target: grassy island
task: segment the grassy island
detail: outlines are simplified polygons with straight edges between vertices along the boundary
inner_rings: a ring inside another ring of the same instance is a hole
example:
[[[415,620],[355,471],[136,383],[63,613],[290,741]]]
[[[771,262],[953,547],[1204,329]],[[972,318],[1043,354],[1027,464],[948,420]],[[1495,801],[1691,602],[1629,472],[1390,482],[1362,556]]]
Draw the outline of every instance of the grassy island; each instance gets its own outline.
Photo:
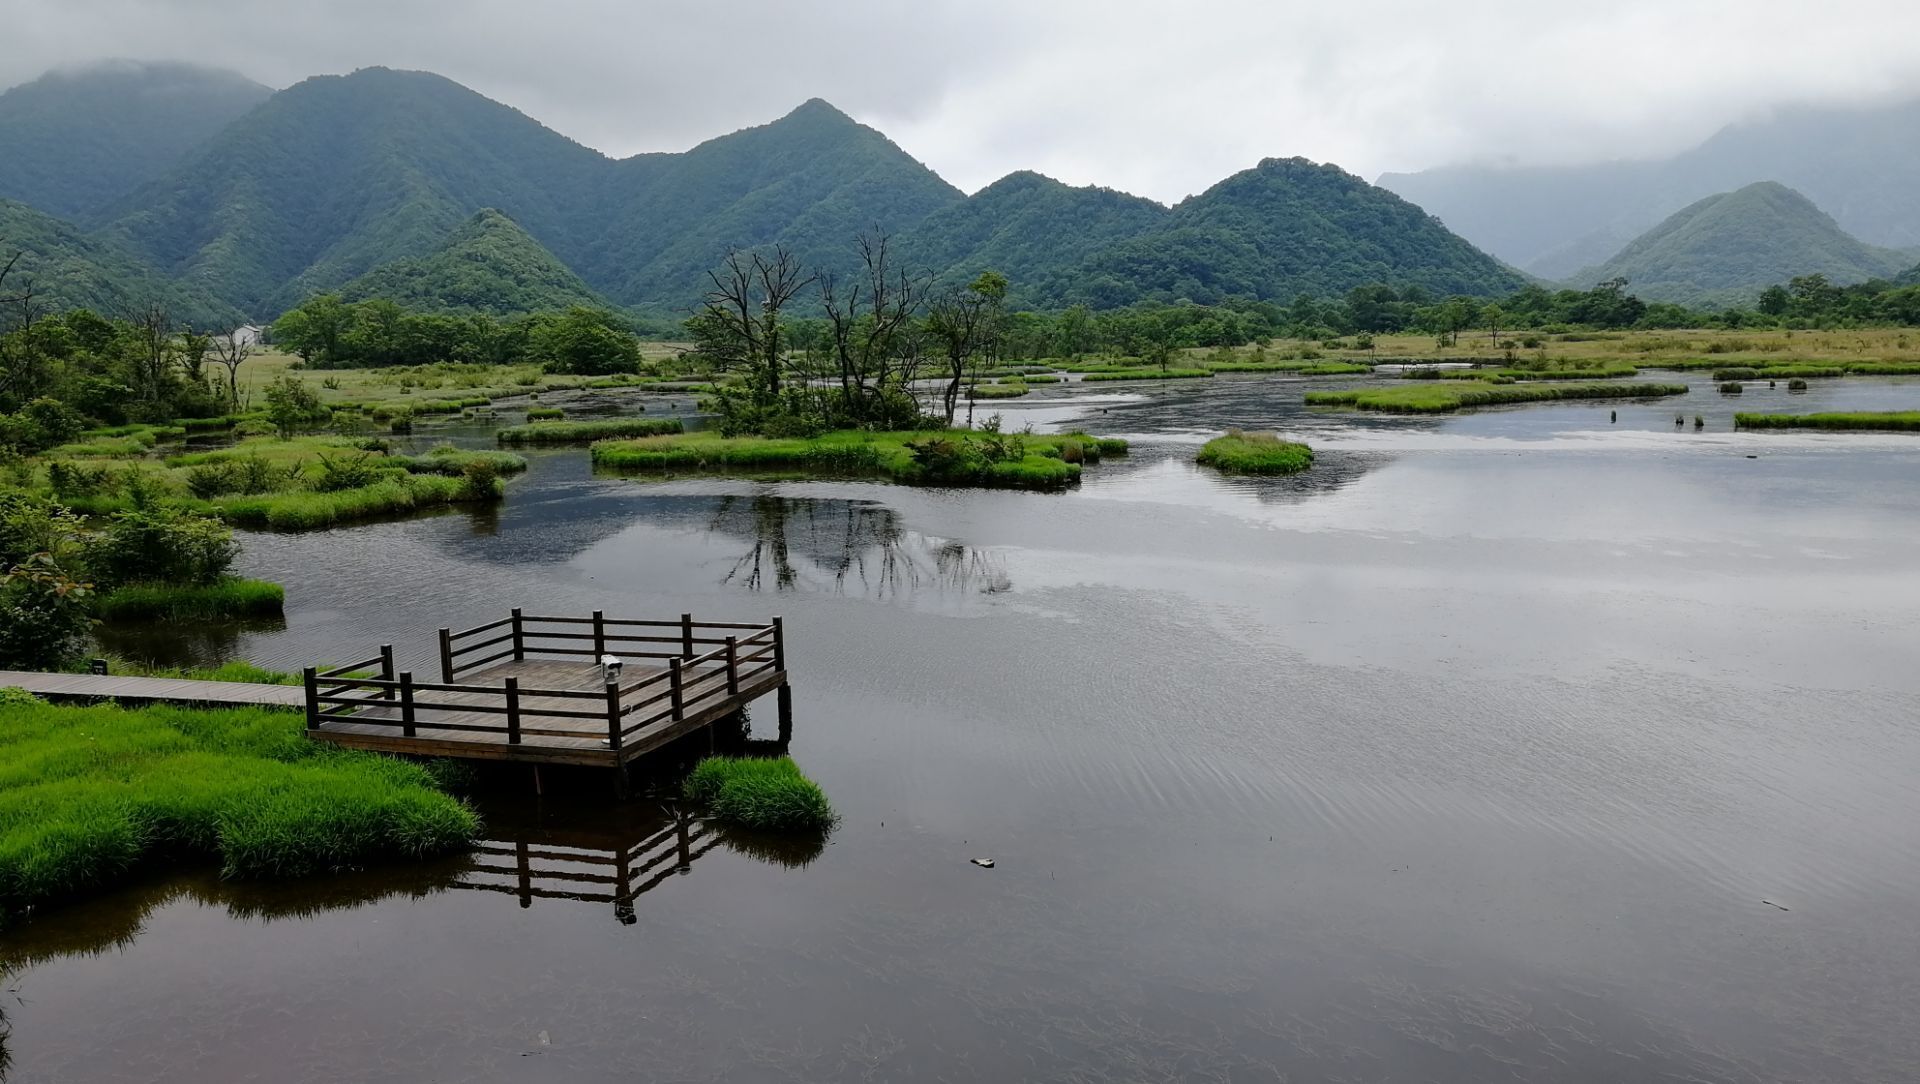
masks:
[[[1654,383],[1536,384],[1494,385],[1476,381],[1438,381],[1430,384],[1374,389],[1310,392],[1304,396],[1307,405],[1345,407],[1393,413],[1444,413],[1476,407],[1562,400],[1614,398],[1647,398],[1685,394],[1688,390],[1685,384]]]
[[[192,710],[179,708],[55,707],[15,690],[0,690],[0,926],[12,922],[40,905],[113,886],[159,860],[215,860],[229,877],[288,877],[325,873],[392,858],[414,858],[459,849],[475,836],[478,819],[462,802],[438,790],[426,768],[389,757],[338,750],[306,739],[298,713],[258,709]]]
[[[708,757],[696,765],[683,784],[684,797],[706,805],[722,822],[760,830],[822,832],[832,828],[838,820],[821,788],[802,773],[789,756],[774,758],[732,757]]]
[[[1052,435],[994,433],[974,430],[934,430],[911,432],[840,431],[809,438],[725,437],[705,432],[596,443],[592,451],[594,463],[607,468],[650,471],[733,470],[877,475],[908,484],[1043,489],[1059,489],[1079,480],[1082,465],[1126,450],[1126,441],[1076,433]]]
[[[1272,433],[1246,433],[1235,429],[1206,443],[1196,456],[1196,462],[1225,472],[1259,474],[1280,474],[1295,473],[1309,469],[1313,462],[1313,452],[1307,444],[1284,440]]]
[[[642,437],[680,433],[684,427],[679,419],[621,418],[589,421],[559,421],[539,422],[502,429],[496,434],[499,443],[511,445],[581,445],[609,439]]]
[[[1832,431],[1865,431],[1910,432],[1920,431],[1920,411],[1883,411],[1879,412],[1830,412],[1800,415],[1745,413],[1735,414],[1736,428],[1762,430],[1801,429]]]
[[[1214,376],[1214,370],[1197,368],[1169,368],[1165,369],[1117,369],[1102,371],[1086,371],[1082,377],[1083,382],[1164,380],[1177,379],[1207,378]]]

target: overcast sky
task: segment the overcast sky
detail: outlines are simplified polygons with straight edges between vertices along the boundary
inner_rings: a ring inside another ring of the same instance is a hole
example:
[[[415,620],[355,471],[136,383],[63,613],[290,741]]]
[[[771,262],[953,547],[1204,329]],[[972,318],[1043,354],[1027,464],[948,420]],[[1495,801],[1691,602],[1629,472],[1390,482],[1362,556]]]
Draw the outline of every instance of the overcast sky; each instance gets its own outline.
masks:
[[[26,81],[49,67],[107,56],[196,60],[232,67],[272,86],[369,65],[427,69],[453,78],[610,154],[682,149],[711,136],[768,120],[817,95],[887,133],[911,153],[969,192],[1021,167],[1174,201],[1264,157],[1303,155],[1366,175],[1460,161],[1564,162],[1664,154],[1697,142],[1725,123],[1786,102],[1842,102],[1920,96],[1920,3],[1915,0],[1456,0],[1433,4],[1394,0],[1183,0],[837,0],[813,5],[769,0],[145,0],[0,0],[0,86]]]

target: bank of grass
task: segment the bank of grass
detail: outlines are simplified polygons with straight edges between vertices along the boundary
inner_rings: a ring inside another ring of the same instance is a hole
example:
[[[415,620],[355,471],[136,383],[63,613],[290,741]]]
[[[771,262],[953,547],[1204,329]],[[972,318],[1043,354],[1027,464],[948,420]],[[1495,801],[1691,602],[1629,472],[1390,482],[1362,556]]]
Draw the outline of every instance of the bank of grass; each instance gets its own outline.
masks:
[[[1011,399],[1026,396],[1031,390],[1024,381],[1016,381],[996,384],[976,384],[967,391],[967,398],[978,401]]]
[[[1920,363],[1912,362],[1856,362],[1845,364],[1844,369],[1850,375],[1920,375]]]
[[[474,500],[466,479],[434,474],[388,474],[379,481],[364,487],[327,492],[305,490],[219,497],[211,501],[214,511],[233,525],[250,528],[292,531],[320,529],[349,522]]]
[[[1920,410],[1910,411],[1849,412],[1829,412],[1799,415],[1779,414],[1737,413],[1735,417],[1736,428],[1760,430],[1805,429],[1833,431],[1863,431],[1920,432]]]
[[[432,474],[461,477],[478,466],[499,475],[523,472],[527,467],[527,460],[521,456],[510,452],[460,449],[444,445],[419,456],[391,455],[386,458],[386,462],[415,474]]]
[[[1688,390],[1685,384],[1652,383],[1538,384],[1491,385],[1480,382],[1452,381],[1378,389],[1308,392],[1303,399],[1309,406],[1342,406],[1389,413],[1443,413],[1478,407],[1562,400],[1616,398],[1649,398],[1685,394]]]
[[[1839,366],[1786,365],[1765,367],[1730,367],[1714,369],[1710,377],[1717,382],[1788,379],[1795,378],[1834,378],[1846,375],[1848,368]]]
[[[301,673],[270,670],[245,661],[231,661],[216,667],[168,667],[115,657],[109,657],[109,672],[114,675],[255,684],[295,686],[303,684]]]
[[[114,589],[99,598],[96,605],[96,615],[107,621],[197,621],[272,616],[284,612],[284,589],[276,583],[237,577],[224,577],[215,583],[202,585],[164,584],[131,584]]]
[[[1083,434],[997,434],[968,430],[912,432],[833,432],[810,438],[725,437],[705,432],[596,443],[591,451],[595,464],[605,468],[648,471],[734,470],[878,475],[909,484],[1045,489],[1063,488],[1080,478],[1081,465],[1126,452],[1126,441]]]
[[[536,407],[527,408],[526,417],[529,422],[564,420],[566,416],[566,410],[556,407]]]
[[[1301,375],[1350,375],[1372,372],[1373,366],[1363,362],[1327,362],[1278,360],[1280,361],[1249,361],[1209,362],[1205,367],[1213,373],[1285,373]]]
[[[37,907],[112,886],[159,862],[216,861],[229,878],[277,878],[322,874],[390,859],[415,859],[460,849],[475,836],[479,825],[472,810],[436,788],[426,768],[397,759],[336,749],[307,739],[298,713],[265,709],[196,710],[166,706],[138,708],[52,706],[14,690],[0,697],[0,925],[15,921]]]
[[[1174,368],[1160,369],[1135,368],[1085,372],[1081,377],[1084,382],[1161,380],[1206,378],[1214,376],[1214,370],[1198,368]]]
[[[621,418],[613,419],[582,421],[539,422],[505,428],[497,432],[497,441],[509,445],[554,445],[587,444],[602,440],[645,437],[681,433],[685,428],[679,419]]]
[[[682,784],[685,798],[706,805],[716,818],[731,824],[764,831],[823,832],[833,828],[838,819],[822,789],[803,774],[791,758],[713,757],[702,759]]]
[[[1304,443],[1286,441],[1271,433],[1248,433],[1232,428],[1225,434],[1207,442],[1196,456],[1196,463],[1232,473],[1275,474],[1295,473],[1311,468],[1314,459],[1312,449]]]

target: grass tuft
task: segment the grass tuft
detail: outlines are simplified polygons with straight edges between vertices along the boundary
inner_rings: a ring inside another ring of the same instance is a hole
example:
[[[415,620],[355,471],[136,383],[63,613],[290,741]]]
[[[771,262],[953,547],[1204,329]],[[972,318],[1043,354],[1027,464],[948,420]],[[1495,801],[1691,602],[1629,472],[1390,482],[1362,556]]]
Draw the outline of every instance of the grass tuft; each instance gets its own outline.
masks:
[[[733,757],[708,757],[698,763],[683,784],[683,794],[690,800],[704,804],[722,821],[764,831],[827,831],[838,821],[822,789],[803,774],[790,757],[773,758]]]
[[[278,615],[284,611],[284,589],[277,583],[235,577],[226,577],[212,584],[196,585],[146,583],[130,584],[116,589],[98,599],[97,613],[102,619],[112,621],[153,621],[214,620]]]
[[[1685,384],[1640,383],[1584,384],[1535,384],[1491,385],[1476,381],[1439,381],[1417,385],[1375,389],[1309,392],[1303,398],[1308,405],[1341,406],[1392,413],[1444,413],[1468,408],[1530,402],[1609,398],[1646,398],[1684,394],[1689,390]]]
[[[1736,427],[1743,429],[1805,429],[1835,431],[1878,431],[1901,432],[1920,431],[1920,411],[1888,411],[1884,412],[1830,412],[1800,415],[1744,413],[1735,414]]]
[[[1238,473],[1277,474],[1296,473],[1312,467],[1314,457],[1311,448],[1303,443],[1286,441],[1271,433],[1246,433],[1233,428],[1225,434],[1206,443],[1196,457],[1196,462],[1224,471]]]
[[[588,444],[600,440],[643,437],[682,433],[684,428],[680,419],[657,419],[636,418],[587,421],[540,422],[506,428],[498,431],[497,438],[501,444],[522,445]]]

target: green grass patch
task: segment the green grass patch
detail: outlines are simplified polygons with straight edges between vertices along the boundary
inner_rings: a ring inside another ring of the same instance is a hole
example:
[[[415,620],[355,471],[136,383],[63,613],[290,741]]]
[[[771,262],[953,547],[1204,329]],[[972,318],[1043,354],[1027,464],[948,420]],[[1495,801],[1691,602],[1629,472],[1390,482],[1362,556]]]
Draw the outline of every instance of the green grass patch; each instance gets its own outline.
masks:
[[[1289,373],[1303,375],[1349,375],[1373,372],[1373,367],[1367,363],[1353,362],[1274,361],[1260,362],[1210,362],[1206,368],[1215,373]]]
[[[1647,398],[1685,394],[1688,390],[1685,384],[1633,383],[1560,384],[1556,383],[1492,385],[1483,382],[1454,381],[1389,388],[1307,392],[1304,399],[1308,406],[1341,406],[1392,413],[1443,413],[1478,407],[1548,401],[1612,398]]]
[[[1920,375],[1920,363],[1906,362],[1857,362],[1844,365],[1845,372],[1850,375]]]
[[[1736,428],[1744,429],[1807,429],[1833,431],[1873,431],[1906,432],[1920,431],[1920,411],[1882,411],[1878,412],[1830,412],[1800,415],[1741,413],[1735,415]]]
[[[510,474],[525,471],[528,463],[524,457],[510,452],[459,449],[444,445],[419,456],[390,455],[385,461],[415,474],[430,474],[463,477],[472,466],[481,465],[497,474]]]
[[[681,433],[685,428],[679,419],[623,418],[585,421],[540,422],[505,428],[498,432],[497,439],[501,444],[518,445],[552,445],[587,444],[602,440],[643,437]]]
[[[1271,433],[1246,433],[1236,429],[1205,443],[1195,458],[1199,464],[1234,473],[1283,474],[1303,471],[1313,466],[1313,452],[1307,444],[1284,440]]]
[[[556,407],[530,407],[525,414],[529,422],[563,420],[566,416],[566,410]]]
[[[230,523],[242,527],[291,531],[319,529],[353,521],[446,505],[471,499],[464,479],[434,474],[397,474],[365,487],[329,492],[300,491],[220,497],[211,502],[214,511]]]
[[[114,885],[150,863],[183,858],[218,861],[229,877],[292,877],[326,873],[387,859],[424,857],[461,848],[477,834],[477,819],[468,807],[436,789],[426,768],[391,758],[334,749],[305,738],[298,713],[260,709],[193,710],[174,707],[58,707],[16,695],[0,700],[0,923],[16,920],[38,906]]]
[[[130,584],[111,591],[98,599],[96,612],[102,619],[112,621],[190,620],[213,620],[277,615],[284,611],[284,590],[280,585],[264,581],[234,577],[225,577],[215,583],[202,585],[152,584]]]
[[[1712,379],[1717,382],[1731,382],[1755,380],[1771,380],[1797,378],[1829,378],[1845,376],[1849,368],[1836,366],[1786,365],[1765,367],[1730,367],[1712,370]]]
[[[113,656],[109,661],[110,674],[119,675],[239,683],[296,686],[304,683],[301,673],[270,670],[245,661],[228,662],[216,667],[164,667]]]
[[[775,758],[707,757],[698,763],[683,783],[683,794],[690,800],[706,805],[715,817],[727,823],[765,831],[823,832],[832,829],[838,819],[822,789],[800,771],[790,757]]]
[[[997,434],[968,430],[877,433],[845,430],[810,438],[725,437],[705,432],[596,443],[591,451],[596,465],[616,469],[656,471],[742,470],[833,474],[878,475],[908,484],[1057,489],[1078,480],[1082,464],[1125,451],[1125,442],[1114,438],[1095,439],[1082,434]]]
[[[1030,388],[1023,382],[1017,383],[989,384],[978,384],[968,390],[967,397],[974,400],[1000,400],[1018,398],[1029,394]]]
[[[1145,369],[1135,368],[1085,372],[1081,379],[1086,382],[1184,379],[1207,378],[1214,375],[1214,371],[1209,369],[1189,368]]]

